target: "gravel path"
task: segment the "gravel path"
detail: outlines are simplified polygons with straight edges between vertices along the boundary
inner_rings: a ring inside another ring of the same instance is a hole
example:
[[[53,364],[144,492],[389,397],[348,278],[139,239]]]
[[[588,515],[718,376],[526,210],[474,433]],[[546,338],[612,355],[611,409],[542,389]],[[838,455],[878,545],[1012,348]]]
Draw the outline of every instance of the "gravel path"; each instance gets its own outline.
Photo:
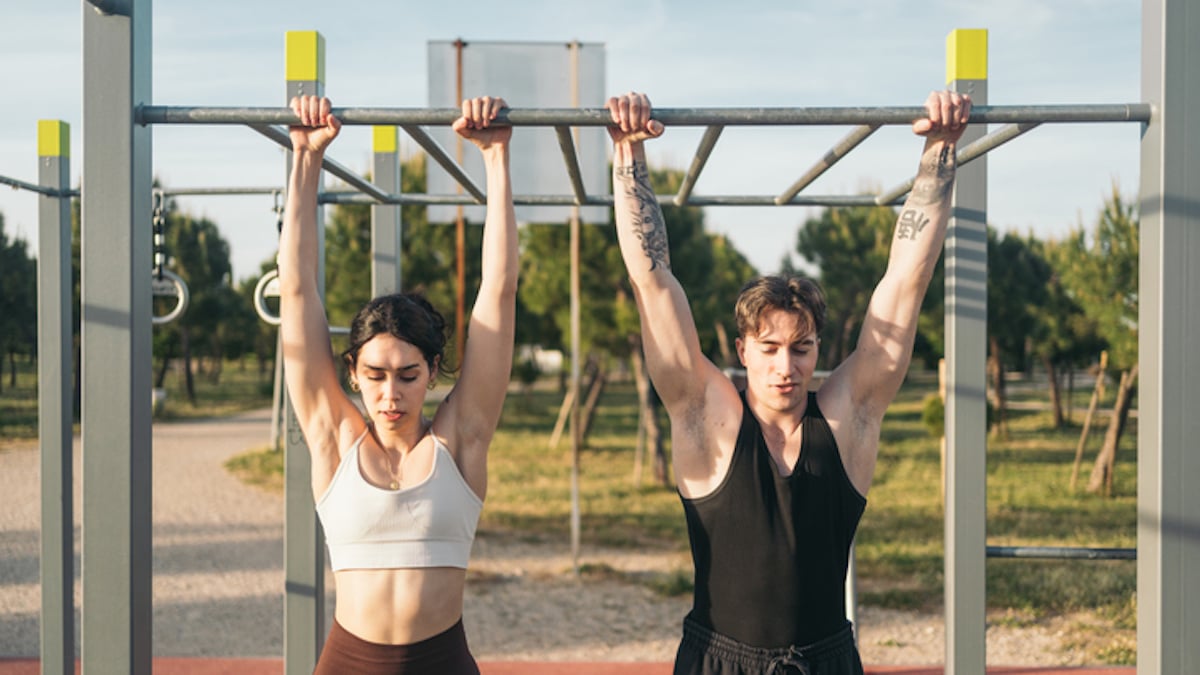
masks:
[[[283,647],[282,496],[241,484],[223,469],[225,459],[268,443],[269,413],[262,411],[218,421],[155,424],[154,429],[154,654],[161,656],[279,656]],[[597,661],[672,661],[688,597],[664,598],[637,580],[690,567],[686,554],[584,549],[580,562],[595,571],[575,577],[566,543],[533,543],[482,531],[473,550],[464,620],[474,654],[481,660]],[[39,577],[38,570],[39,512],[38,454],[33,443],[0,448],[0,658],[38,656]],[[878,665],[940,663],[943,659],[942,616],[864,608],[859,614],[861,651],[865,662]],[[1088,662],[1070,635],[1071,618],[1014,628],[1005,621],[988,629],[988,663],[1035,665],[1068,665]],[[80,480],[79,449],[76,442],[76,551],[79,545]],[[328,611],[332,613],[332,576],[328,577]],[[76,604],[81,600],[77,572]]]

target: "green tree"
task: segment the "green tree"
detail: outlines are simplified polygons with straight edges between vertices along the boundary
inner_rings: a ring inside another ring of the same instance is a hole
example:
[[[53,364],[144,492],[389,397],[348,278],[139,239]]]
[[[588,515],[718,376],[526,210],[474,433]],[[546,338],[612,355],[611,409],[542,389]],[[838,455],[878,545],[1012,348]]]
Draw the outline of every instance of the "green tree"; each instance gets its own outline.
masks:
[[[207,357],[207,370],[209,378],[218,382],[223,360],[227,353],[222,341],[222,325],[232,316],[240,314],[248,316],[253,310],[232,286],[229,244],[221,237],[216,225],[210,220],[179,212],[173,201],[168,200],[165,210],[164,236],[167,258],[164,268],[178,274],[187,284],[191,298],[187,310],[174,321],[157,326],[154,341],[156,355],[160,360],[158,387],[162,382],[171,360],[176,357],[182,358],[186,393],[190,402],[195,403],[194,357]],[[206,362],[197,361],[203,370]]]
[[[1061,243],[1030,241],[1039,248],[1039,253],[1051,267],[1051,275],[1046,284],[1044,301],[1033,310],[1037,313],[1036,331],[1031,340],[1031,356],[1040,361],[1046,373],[1055,428],[1060,429],[1066,425],[1060,376],[1065,372],[1070,379],[1075,370],[1088,364],[1103,350],[1105,345],[1098,333],[1095,321],[1089,318],[1064,286],[1056,261],[1060,256]]]
[[[1121,374],[1117,397],[1104,443],[1094,465],[1087,489],[1091,492],[1104,491],[1111,494],[1116,452],[1134,396],[1137,373],[1139,221],[1133,205],[1125,202],[1114,184],[1110,197],[1105,202],[1093,231],[1088,233],[1081,227],[1072,232],[1060,248],[1057,261],[1061,277],[1069,295],[1095,324],[1099,334],[1107,344],[1111,363]]]
[[[988,228],[987,236],[988,248],[988,362],[991,375],[997,423],[994,429],[1003,436],[1008,434],[1006,407],[1006,373],[1009,368],[1026,369],[1027,349],[1030,338],[1043,331],[1037,320],[1041,315],[1039,308],[1044,306],[1051,272],[1050,266],[1039,253],[1039,248],[1032,240],[1007,232],[1002,238],[994,228]]]
[[[821,357],[825,368],[835,367],[852,351],[873,290],[885,271],[896,218],[895,211],[889,207],[852,206],[827,208],[817,217],[806,221],[797,234],[796,252],[817,268],[827,304],[827,321]]]
[[[16,387],[16,359],[18,355],[32,356],[36,353],[37,335],[37,310],[36,265],[34,259],[29,255],[27,242],[19,237],[10,240],[6,233],[3,215],[0,213],[0,345],[10,367],[10,386]]]

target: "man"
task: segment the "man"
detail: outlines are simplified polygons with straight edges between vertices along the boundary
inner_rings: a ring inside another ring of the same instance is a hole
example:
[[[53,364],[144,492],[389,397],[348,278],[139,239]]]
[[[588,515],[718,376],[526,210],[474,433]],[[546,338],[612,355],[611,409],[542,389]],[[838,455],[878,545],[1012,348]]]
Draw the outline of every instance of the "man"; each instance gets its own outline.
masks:
[[[897,220],[887,271],[873,292],[855,351],[832,372],[818,391],[809,393],[826,312],[821,291],[812,280],[767,276],[748,283],[737,300],[737,353],[747,375],[744,394],[703,354],[685,293],[671,270],[664,219],[649,183],[643,141],[663,132],[644,93],[611,98],[615,207],[619,243],[639,309],[647,369],[671,420],[673,468],[686,515],[695,570],[694,607],[685,620],[675,674],[716,675],[786,672],[863,673],[846,614],[843,591],[850,547],[874,472],[883,416],[902,383],[911,359],[920,308],[944,241],[955,169],[955,149],[970,116],[970,98],[951,92],[933,92],[925,103],[927,118],[913,122],[913,132],[926,138],[918,175]]]

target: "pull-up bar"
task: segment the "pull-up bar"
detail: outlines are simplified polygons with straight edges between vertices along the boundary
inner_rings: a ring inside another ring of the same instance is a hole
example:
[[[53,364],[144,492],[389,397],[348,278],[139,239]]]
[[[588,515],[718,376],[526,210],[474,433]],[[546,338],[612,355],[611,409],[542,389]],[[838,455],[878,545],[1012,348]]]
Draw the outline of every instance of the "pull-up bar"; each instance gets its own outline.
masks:
[[[847,125],[860,124],[905,125],[926,116],[925,108],[918,106],[892,107],[700,108],[655,108],[653,117],[668,126],[713,126]],[[979,106],[973,109],[969,119],[970,123],[1053,123],[1150,122],[1152,106],[1146,103],[1016,106]],[[298,124],[300,119],[287,107],[195,107],[142,105],[135,108],[134,119],[137,124],[250,124]],[[458,108],[335,108],[331,110],[344,125],[448,126],[462,114]],[[502,109],[494,123],[518,126],[607,126],[612,122],[607,109],[518,109]]]

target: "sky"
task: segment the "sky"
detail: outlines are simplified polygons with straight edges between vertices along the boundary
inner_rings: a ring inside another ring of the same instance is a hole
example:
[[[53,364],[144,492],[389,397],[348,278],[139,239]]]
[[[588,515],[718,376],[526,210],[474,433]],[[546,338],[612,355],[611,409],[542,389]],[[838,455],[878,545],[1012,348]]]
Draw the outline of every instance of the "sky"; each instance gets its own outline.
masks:
[[[255,2],[157,0],[153,5],[152,104],[191,106],[284,106],[284,35],[289,30],[319,30],[326,40],[326,92],[339,107],[423,107],[428,106],[427,43],[448,40],[604,43],[607,92],[644,91],[660,107],[910,106],[920,104],[931,90],[945,87],[945,37],[956,28],[988,29],[989,105],[1128,103],[1140,101],[1141,3],[1136,0],[928,0],[860,0],[851,4],[813,1],[613,0],[607,3],[522,0],[494,3],[262,0]],[[988,154],[988,222],[996,229],[1058,239],[1080,225],[1091,226],[1114,184],[1128,197],[1138,192],[1139,124],[1046,125]],[[72,184],[78,187],[82,156],[81,0],[8,3],[0,24],[3,102],[0,106],[0,175],[37,182],[36,120],[61,119],[71,124]],[[170,188],[283,185],[283,153],[273,142],[243,127],[157,126],[153,133],[154,174]],[[727,128],[695,188],[696,195],[779,195],[850,130],[846,127]],[[820,195],[874,193],[901,183],[914,173],[922,142],[903,127],[884,127],[804,192]],[[180,209],[214,220],[231,246],[235,280],[247,277],[275,253],[275,217],[270,196],[179,197]],[[726,234],[761,272],[776,272],[786,254],[803,267],[794,252],[797,230],[815,210],[792,207],[707,207],[708,230]],[[37,245],[37,195],[0,186],[0,209],[7,233]],[[687,169],[704,129],[674,128],[647,146],[651,166]],[[361,174],[371,169],[371,136],[367,127],[347,127],[328,155]],[[402,134],[402,157],[420,149]]]

